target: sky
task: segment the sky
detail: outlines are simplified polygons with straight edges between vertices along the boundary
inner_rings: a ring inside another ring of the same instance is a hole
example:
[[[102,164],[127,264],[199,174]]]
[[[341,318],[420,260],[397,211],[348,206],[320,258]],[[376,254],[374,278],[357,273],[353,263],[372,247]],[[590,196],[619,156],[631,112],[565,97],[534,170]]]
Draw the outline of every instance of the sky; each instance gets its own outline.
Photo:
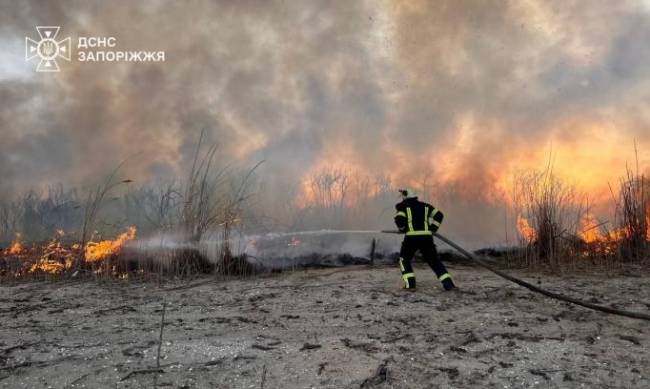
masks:
[[[328,168],[340,168],[371,176],[388,176],[397,186],[433,182],[437,188],[453,188],[466,204],[480,205],[508,195],[514,174],[522,170],[544,168],[551,158],[557,174],[601,202],[610,197],[608,183],[617,183],[627,164],[635,162],[635,141],[642,171],[650,167],[650,7],[648,1],[451,0],[427,1],[137,1],[24,1],[0,0],[0,192],[7,193],[49,185],[80,186],[94,184],[124,160],[123,175],[142,183],[181,175],[186,171],[201,130],[206,130],[207,141],[219,144],[219,161],[245,167],[265,160],[258,173],[266,179],[265,191],[284,194],[287,187],[297,188],[296,198],[310,175]],[[36,60],[24,61],[25,37],[39,38],[34,26],[61,25],[60,36],[73,38],[73,60],[59,62],[59,73],[36,73]],[[77,61],[75,43],[80,36],[116,37],[118,50],[165,51],[165,62],[90,63]]]

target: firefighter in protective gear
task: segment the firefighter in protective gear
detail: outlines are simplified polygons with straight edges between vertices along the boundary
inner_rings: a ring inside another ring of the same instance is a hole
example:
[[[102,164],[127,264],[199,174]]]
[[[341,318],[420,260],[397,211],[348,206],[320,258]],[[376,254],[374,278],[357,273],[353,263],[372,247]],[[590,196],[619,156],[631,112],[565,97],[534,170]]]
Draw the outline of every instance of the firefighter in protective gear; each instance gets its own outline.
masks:
[[[405,236],[401,246],[399,262],[405,289],[413,290],[416,286],[415,277],[411,263],[414,254],[419,250],[423,258],[435,273],[446,291],[453,290],[455,286],[450,275],[438,257],[432,234],[437,231],[440,226],[444,216],[442,212],[431,205],[427,203],[419,201],[416,192],[411,189],[399,189],[403,201],[395,205],[397,213],[395,217],[395,222],[400,232],[404,232]]]

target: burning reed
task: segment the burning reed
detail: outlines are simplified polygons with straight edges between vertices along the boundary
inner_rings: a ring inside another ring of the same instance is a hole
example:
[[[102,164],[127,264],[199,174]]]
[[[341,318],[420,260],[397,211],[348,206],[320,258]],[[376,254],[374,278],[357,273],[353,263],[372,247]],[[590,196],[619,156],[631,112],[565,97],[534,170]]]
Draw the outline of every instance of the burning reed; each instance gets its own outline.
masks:
[[[17,237],[9,248],[0,252],[0,277],[19,278],[31,278],[54,277],[77,274],[81,271],[96,275],[106,275],[117,276],[116,269],[113,260],[118,257],[126,243],[134,239],[136,232],[135,227],[129,227],[127,231],[113,240],[92,240],[83,246],[78,243],[67,243],[61,240],[65,234],[61,229],[55,237],[46,244],[41,246],[34,244],[28,247]]]
[[[157,191],[133,191],[130,185],[132,180],[118,178],[119,166],[111,172],[103,182],[90,190],[84,198],[75,192],[51,191],[41,199],[33,191],[20,203],[0,206],[0,231],[7,235],[10,229],[34,231],[32,227],[40,219],[38,238],[44,235],[40,229],[60,228],[46,226],[43,222],[58,209],[66,209],[67,223],[75,233],[64,237],[63,231],[45,244],[33,244],[28,247],[20,234],[6,250],[0,250],[0,276],[17,278],[56,277],[87,275],[122,278],[137,275],[157,275],[188,276],[196,274],[213,273],[225,275],[251,273],[252,269],[243,256],[232,255],[230,244],[230,232],[242,219],[244,201],[248,198],[248,183],[255,166],[238,183],[231,170],[217,165],[216,144],[204,149],[202,132],[197,145],[193,162],[185,181],[159,187]],[[127,245],[135,239],[138,229],[153,234],[181,231],[182,239],[190,245],[182,249],[148,252],[129,252]],[[213,249],[220,254],[213,262],[196,248],[206,234],[219,231],[222,237]],[[97,239],[99,224],[103,230],[113,231],[115,239]]]
[[[554,175],[552,167],[548,167],[545,171],[537,172],[533,171],[520,175],[515,179],[514,198],[514,205],[517,216],[517,224],[526,249],[524,259],[528,266],[535,266],[539,264],[547,265],[556,270],[562,260],[573,256],[570,238],[578,236],[580,223],[585,213],[585,203],[576,192],[574,187],[567,185]]]
[[[561,267],[602,264],[610,266],[633,260],[644,261],[648,259],[648,250],[650,239],[650,201],[647,181],[643,175],[627,169],[626,176],[621,178],[618,193],[616,197],[613,222],[599,220],[590,212],[590,208],[585,196],[576,192],[574,187],[566,184],[553,175],[551,166],[544,172],[530,172],[520,176],[515,181],[514,206],[517,217],[516,223],[523,251],[509,257],[511,263],[534,268],[544,265],[557,272]]]

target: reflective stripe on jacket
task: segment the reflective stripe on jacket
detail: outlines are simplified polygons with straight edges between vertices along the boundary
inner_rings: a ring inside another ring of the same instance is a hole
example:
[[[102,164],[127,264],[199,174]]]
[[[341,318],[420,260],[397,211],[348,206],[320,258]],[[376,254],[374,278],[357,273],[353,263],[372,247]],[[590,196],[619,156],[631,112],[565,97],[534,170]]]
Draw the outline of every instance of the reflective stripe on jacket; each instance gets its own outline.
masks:
[[[430,235],[438,230],[444,217],[442,212],[428,203],[422,202],[415,198],[409,198],[399,203],[395,206],[397,212],[395,218],[395,223],[401,232],[405,232],[407,236]]]

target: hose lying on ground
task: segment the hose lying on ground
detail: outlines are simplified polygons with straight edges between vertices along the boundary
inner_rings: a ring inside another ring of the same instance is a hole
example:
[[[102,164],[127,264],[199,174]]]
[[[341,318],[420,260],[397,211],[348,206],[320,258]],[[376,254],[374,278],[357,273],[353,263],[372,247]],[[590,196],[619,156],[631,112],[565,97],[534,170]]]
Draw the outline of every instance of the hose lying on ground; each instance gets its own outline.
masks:
[[[554,299],[571,303],[591,309],[612,314],[643,320],[650,321],[650,315],[638,312],[621,310],[605,306],[598,305],[550,291],[546,290],[514,277],[495,268],[484,261],[447,238],[435,232],[434,236],[438,238],[480,266],[490,271],[503,278],[519,285],[532,291]],[[381,233],[387,233],[402,234],[397,231],[388,230]]]

